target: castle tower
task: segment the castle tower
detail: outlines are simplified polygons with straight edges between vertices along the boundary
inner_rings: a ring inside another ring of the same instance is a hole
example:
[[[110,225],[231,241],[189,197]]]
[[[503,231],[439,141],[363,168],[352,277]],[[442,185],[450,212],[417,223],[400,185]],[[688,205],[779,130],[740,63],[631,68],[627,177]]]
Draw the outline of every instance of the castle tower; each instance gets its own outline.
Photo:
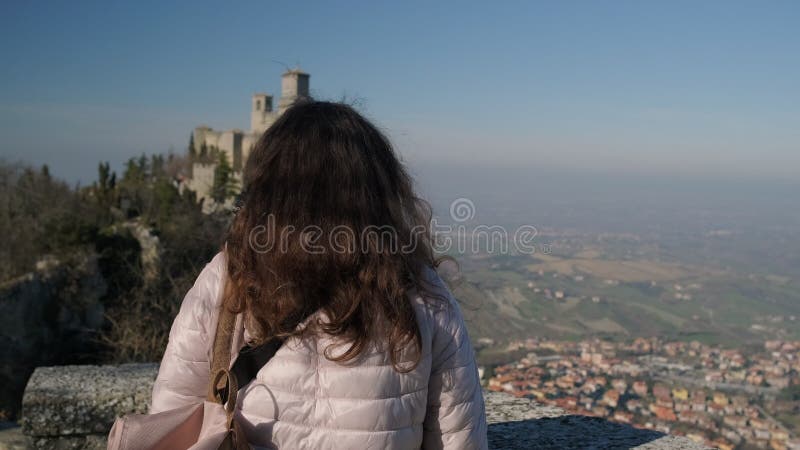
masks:
[[[264,93],[258,93],[253,95],[252,99],[251,114],[251,130],[255,133],[261,133],[266,129],[271,121],[270,119],[273,114],[273,100],[271,95]]]
[[[287,70],[282,76],[281,89],[281,97],[279,103],[279,113],[283,112],[298,100],[310,98],[309,91],[309,81],[310,75],[297,69]]]

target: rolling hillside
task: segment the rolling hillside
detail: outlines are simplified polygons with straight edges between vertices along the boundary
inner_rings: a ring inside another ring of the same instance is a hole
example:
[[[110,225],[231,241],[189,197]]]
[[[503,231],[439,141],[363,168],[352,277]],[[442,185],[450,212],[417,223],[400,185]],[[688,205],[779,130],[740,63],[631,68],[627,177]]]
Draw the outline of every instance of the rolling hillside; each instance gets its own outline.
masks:
[[[778,277],[743,275],[729,271],[647,260],[604,259],[599,251],[576,253],[575,257],[548,255],[474,257],[464,261],[461,277],[454,285],[454,292],[461,302],[474,339],[486,337],[499,341],[517,338],[538,337],[573,339],[589,336],[628,338],[640,336],[659,336],[682,339],[696,339],[708,342],[740,342],[767,338],[800,336],[800,288],[790,280]]]

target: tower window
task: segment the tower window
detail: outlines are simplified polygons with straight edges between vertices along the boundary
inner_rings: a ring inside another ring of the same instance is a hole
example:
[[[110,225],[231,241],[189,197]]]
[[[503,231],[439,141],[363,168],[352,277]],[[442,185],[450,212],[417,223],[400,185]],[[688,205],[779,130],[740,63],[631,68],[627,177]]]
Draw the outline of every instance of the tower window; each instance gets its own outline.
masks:
[[[261,109],[261,104],[260,100],[257,100],[256,103],[256,111],[260,111]]]

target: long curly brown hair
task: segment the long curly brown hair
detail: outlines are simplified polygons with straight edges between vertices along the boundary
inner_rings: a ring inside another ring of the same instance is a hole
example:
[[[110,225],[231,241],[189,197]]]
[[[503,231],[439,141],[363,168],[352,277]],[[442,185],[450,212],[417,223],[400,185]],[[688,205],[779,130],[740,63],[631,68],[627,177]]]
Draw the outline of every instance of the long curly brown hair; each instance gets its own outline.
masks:
[[[289,108],[263,135],[249,155],[244,171],[241,203],[226,240],[228,274],[223,303],[234,312],[244,312],[256,344],[271,339],[322,333],[345,339],[347,350],[334,356],[326,349],[326,358],[345,363],[361,355],[373,343],[384,343],[396,370],[411,370],[419,361],[421,346],[419,330],[408,291],[426,292],[423,299],[441,299],[425,278],[424,272],[437,265],[430,234],[431,207],[416,195],[409,174],[396,155],[387,137],[349,105],[311,100]],[[411,366],[399,365],[399,356],[406,347],[417,350]],[[316,319],[298,327],[316,310],[324,313],[325,320]]]

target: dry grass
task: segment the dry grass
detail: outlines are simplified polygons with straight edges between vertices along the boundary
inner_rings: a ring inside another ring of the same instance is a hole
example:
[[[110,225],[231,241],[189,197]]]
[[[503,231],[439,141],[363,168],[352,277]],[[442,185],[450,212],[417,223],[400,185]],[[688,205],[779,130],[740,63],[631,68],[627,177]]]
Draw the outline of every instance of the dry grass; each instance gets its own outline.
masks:
[[[110,325],[101,336],[101,342],[109,349],[107,360],[114,363],[157,361],[161,359],[168,339],[171,326],[180,306],[183,294],[188,290],[185,283],[177,283],[171,293],[165,293],[139,288],[128,293],[125,304],[111,309],[106,316]]]
[[[609,318],[606,317],[594,320],[584,319],[579,319],[579,323],[589,329],[595,332],[621,334],[629,334],[625,328],[618,323]]]
[[[562,275],[571,276],[582,274],[601,279],[612,279],[624,282],[664,281],[677,280],[689,276],[690,272],[681,265],[642,260],[638,261],[614,260],[607,260],[591,258],[574,258],[564,259],[549,255],[537,255],[536,257],[542,262],[526,266],[528,270],[534,272],[542,271],[547,272],[555,272]]]

